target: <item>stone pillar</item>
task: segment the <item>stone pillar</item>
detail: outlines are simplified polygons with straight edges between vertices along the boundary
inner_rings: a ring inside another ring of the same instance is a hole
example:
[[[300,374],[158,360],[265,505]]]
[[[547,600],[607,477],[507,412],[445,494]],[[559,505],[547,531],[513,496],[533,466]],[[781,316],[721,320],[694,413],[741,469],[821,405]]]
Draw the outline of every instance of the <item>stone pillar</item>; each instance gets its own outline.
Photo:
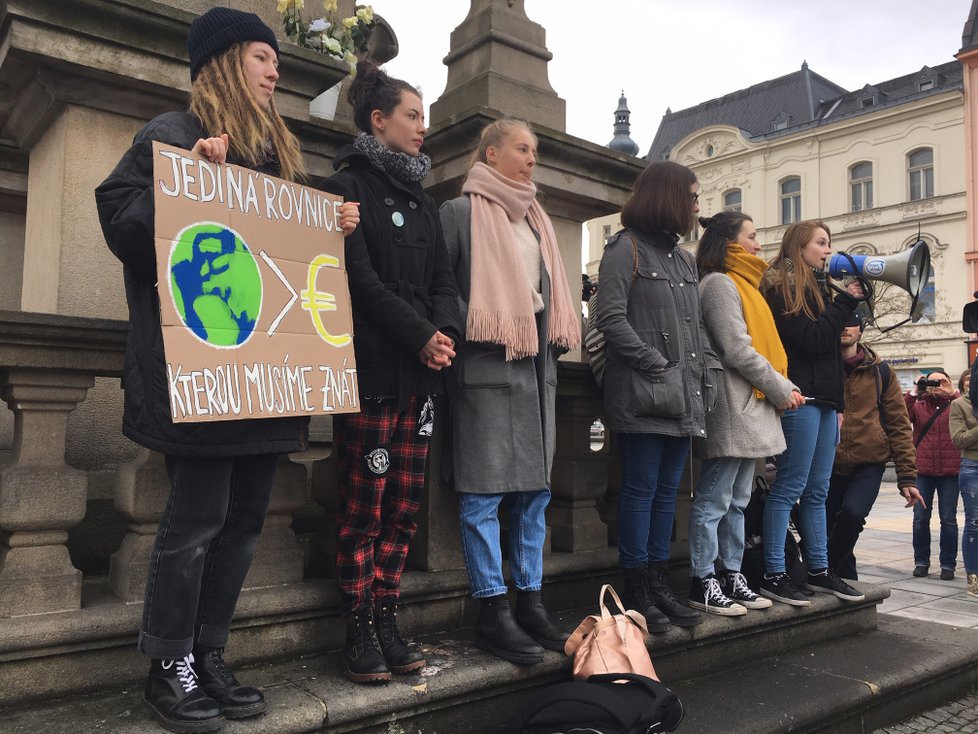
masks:
[[[306,468],[290,460],[287,455],[282,455],[279,461],[274,490],[268,512],[251,567],[244,584],[244,588],[250,588],[302,582],[304,573],[304,554],[291,527],[293,513],[306,502]]]
[[[572,552],[602,549],[608,546],[608,530],[598,513],[598,503],[605,494],[607,482],[607,459],[603,453],[590,451],[590,426],[601,413],[601,401],[588,366],[580,363],[561,363],[558,373],[558,388],[556,412],[557,432],[555,454],[552,473],[552,497],[548,513],[548,523],[552,532],[552,545],[554,550]]]
[[[0,468],[0,617],[4,617],[78,609],[81,598],[81,573],[72,565],[65,543],[68,529],[84,518],[87,489],[87,475],[65,464],[65,441],[68,416],[85,397],[94,380],[91,376],[32,370],[7,369],[0,372],[0,395],[14,413],[15,423],[13,454],[10,462]]]
[[[162,454],[141,447],[136,458],[120,467],[117,474],[114,503],[116,508],[128,519],[128,532],[118,550],[110,559],[110,589],[115,596],[127,604],[142,602],[150,558],[159,522],[165,507],[170,487]]]
[[[311,468],[311,492],[314,500],[325,510],[322,520],[320,530],[316,540],[317,545],[313,547],[313,566],[319,566],[329,579],[335,577],[337,520],[340,511],[339,490],[339,468],[335,448],[331,446],[329,455],[314,462]],[[332,429],[328,438],[332,441]]]

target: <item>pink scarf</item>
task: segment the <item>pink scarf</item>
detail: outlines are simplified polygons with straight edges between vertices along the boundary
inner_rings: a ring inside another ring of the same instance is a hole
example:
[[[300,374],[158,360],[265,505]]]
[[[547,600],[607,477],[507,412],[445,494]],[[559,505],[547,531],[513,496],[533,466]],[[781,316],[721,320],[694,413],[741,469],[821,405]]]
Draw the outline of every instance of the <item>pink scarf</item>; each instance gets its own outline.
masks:
[[[522,285],[528,282],[512,224],[525,217],[533,229],[539,234],[543,261],[551,283],[549,309],[549,343],[571,350],[580,345],[579,315],[575,309],[550,218],[536,200],[536,185],[507,179],[485,163],[476,162],[470,170],[462,189],[471,199],[471,284],[466,330],[466,340],[496,343],[506,346],[506,361],[537,355],[539,341],[531,291]]]

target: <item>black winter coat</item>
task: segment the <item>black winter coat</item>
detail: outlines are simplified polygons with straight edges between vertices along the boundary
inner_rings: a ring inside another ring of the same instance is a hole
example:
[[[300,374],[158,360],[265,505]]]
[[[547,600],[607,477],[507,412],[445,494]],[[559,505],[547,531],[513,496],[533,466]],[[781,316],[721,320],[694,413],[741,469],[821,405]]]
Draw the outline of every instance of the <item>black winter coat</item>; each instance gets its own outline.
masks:
[[[155,245],[152,141],[191,149],[198,139],[206,136],[198,120],[187,112],[171,112],[156,117],[138,132],[133,143],[112,172],[95,191],[100,223],[108,246],[123,264],[126,296],[130,315],[123,378],[125,392],[123,432],[127,437],[148,448],[172,455],[202,457],[294,452],[308,447],[308,417],[294,417],[177,424],[172,421],[165,369],[157,279]],[[277,176],[277,165],[268,165],[255,170]],[[240,163],[230,157],[228,163]]]
[[[777,329],[788,358],[788,377],[813,404],[831,407],[842,413],[845,403],[844,392],[845,374],[841,352],[841,330],[850,318],[858,302],[846,295],[838,294],[829,302],[817,319],[811,319],[803,311],[791,316],[785,314],[786,306],[782,295],[774,289],[764,289],[764,295],[771,309]]]
[[[458,342],[460,333],[457,288],[450,264],[436,206],[418,183],[405,184],[376,168],[351,144],[341,149],[332,163],[338,172],[323,182],[323,188],[347,200],[360,203],[360,225],[345,241],[346,264],[353,310],[354,340],[360,396],[379,398],[396,397],[402,407],[410,396],[442,393],[442,375],[421,363],[418,355],[437,329]]]

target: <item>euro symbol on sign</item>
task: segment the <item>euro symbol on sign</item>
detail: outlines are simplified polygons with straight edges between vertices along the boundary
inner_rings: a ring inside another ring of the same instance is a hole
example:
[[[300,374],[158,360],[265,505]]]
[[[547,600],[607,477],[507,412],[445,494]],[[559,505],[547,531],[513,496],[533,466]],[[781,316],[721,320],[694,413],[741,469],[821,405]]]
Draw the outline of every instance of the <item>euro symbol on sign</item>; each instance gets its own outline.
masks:
[[[333,335],[324,326],[320,312],[325,311],[337,311],[335,297],[332,293],[321,292],[316,289],[316,284],[318,272],[321,267],[339,268],[339,258],[320,254],[310,262],[308,272],[307,289],[301,290],[301,308],[309,312],[317,332],[324,341],[335,347],[342,347],[351,343],[352,339],[349,334]]]

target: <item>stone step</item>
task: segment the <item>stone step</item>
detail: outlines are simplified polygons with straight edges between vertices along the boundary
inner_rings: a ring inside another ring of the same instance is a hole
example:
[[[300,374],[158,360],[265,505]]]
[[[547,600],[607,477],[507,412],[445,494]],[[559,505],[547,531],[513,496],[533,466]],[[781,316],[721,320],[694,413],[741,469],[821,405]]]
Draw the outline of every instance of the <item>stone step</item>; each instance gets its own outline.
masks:
[[[569,677],[570,661],[558,653],[547,653],[543,664],[519,668],[476,649],[465,631],[456,634],[430,636],[421,641],[429,664],[419,675],[401,676],[383,687],[349,684],[340,676],[338,655],[318,655],[239,670],[239,679],[264,687],[269,703],[269,713],[255,720],[229,723],[226,731],[238,734],[293,734],[301,732],[423,732],[427,734],[488,731],[542,686]],[[693,629],[677,629],[651,638],[650,649],[659,674],[666,682],[693,679],[717,668],[732,669],[743,662],[792,653],[795,648],[844,644],[876,631],[876,605],[889,594],[887,588],[862,585],[867,601],[849,605],[830,596],[816,595],[806,610],[779,605],[738,618],[707,617],[703,624]],[[0,710],[0,729],[7,734],[74,734],[79,731],[130,733],[158,731],[140,701],[142,680],[104,693]],[[566,627],[574,627],[587,612],[559,614]]]

